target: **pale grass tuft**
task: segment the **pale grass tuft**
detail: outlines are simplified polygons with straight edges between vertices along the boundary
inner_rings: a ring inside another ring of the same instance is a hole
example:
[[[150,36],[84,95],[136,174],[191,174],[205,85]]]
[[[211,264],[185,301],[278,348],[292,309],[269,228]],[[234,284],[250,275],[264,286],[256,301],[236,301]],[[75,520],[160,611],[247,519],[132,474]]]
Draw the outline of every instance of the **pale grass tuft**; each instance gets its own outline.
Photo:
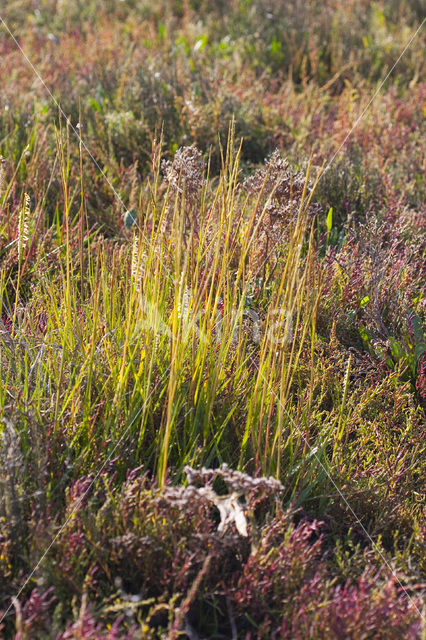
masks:
[[[144,252],[140,256],[139,242],[139,238],[136,232],[133,237],[132,249],[131,268],[132,281],[135,287],[136,291],[140,293],[142,290],[142,283],[145,271],[145,265],[147,256]]]
[[[29,238],[29,233],[30,205],[30,197],[26,192],[24,197],[25,203],[21,209],[19,217],[18,230],[18,255],[20,261],[24,252],[28,244]]]

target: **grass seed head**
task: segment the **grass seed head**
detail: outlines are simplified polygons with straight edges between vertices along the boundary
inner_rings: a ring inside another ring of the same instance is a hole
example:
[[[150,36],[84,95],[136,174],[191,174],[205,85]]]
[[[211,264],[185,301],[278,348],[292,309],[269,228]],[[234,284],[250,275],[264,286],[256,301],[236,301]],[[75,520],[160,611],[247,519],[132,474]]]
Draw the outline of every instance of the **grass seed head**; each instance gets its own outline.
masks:
[[[177,150],[173,161],[167,161],[163,160],[162,167],[164,178],[170,189],[172,195],[176,197],[177,194],[184,194],[186,202],[190,205],[194,204],[198,197],[202,186],[204,167],[204,163],[201,151],[194,146],[181,147]]]
[[[22,255],[25,250],[29,240],[29,230],[30,208],[30,197],[26,192],[24,197],[25,201],[24,205],[20,211],[18,227],[18,253],[19,259],[22,259]]]

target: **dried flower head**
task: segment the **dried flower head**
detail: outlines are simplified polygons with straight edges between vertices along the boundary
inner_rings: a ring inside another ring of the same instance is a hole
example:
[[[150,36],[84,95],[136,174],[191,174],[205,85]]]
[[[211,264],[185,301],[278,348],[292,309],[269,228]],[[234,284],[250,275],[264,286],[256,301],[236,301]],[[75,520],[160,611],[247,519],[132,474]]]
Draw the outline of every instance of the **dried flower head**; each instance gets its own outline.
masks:
[[[245,180],[243,184],[244,189],[249,193],[262,194],[262,199],[266,206],[267,212],[272,222],[279,219],[291,219],[297,216],[302,201],[306,178],[304,174],[293,169],[286,158],[282,158],[278,150],[275,150],[265,163],[264,168],[259,169],[250,177]],[[312,204],[307,211],[312,215],[318,212],[319,204]],[[308,184],[305,196],[309,196],[310,189]]]
[[[204,169],[204,164],[201,151],[194,146],[190,146],[179,148],[176,152],[173,161],[162,161],[162,169],[165,180],[168,185],[173,196],[184,194],[185,199],[189,204],[193,204],[196,200],[201,189]]]

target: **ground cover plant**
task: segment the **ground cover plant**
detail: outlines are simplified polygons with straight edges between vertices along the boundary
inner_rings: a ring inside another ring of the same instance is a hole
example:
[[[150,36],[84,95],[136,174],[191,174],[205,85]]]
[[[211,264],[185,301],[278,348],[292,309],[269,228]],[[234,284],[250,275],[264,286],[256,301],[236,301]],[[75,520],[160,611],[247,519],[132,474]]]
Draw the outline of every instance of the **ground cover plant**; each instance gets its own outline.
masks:
[[[273,0],[189,1],[16,0],[0,7],[0,599],[0,637],[22,639],[151,638],[417,639],[424,637],[426,336],[425,307],[425,103],[423,3],[415,0],[285,3]]]

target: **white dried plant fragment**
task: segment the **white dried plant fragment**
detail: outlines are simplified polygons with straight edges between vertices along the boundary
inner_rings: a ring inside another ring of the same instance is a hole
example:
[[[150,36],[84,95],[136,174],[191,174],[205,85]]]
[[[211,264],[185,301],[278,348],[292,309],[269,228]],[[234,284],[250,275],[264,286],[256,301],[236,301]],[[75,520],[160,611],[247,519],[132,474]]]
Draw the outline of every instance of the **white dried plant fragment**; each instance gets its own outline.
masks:
[[[214,491],[210,491],[210,499],[219,511],[221,521],[218,527],[218,532],[223,532],[233,523],[241,536],[248,537],[247,522],[244,512],[243,507],[239,501],[240,494],[233,493],[226,496],[218,496]]]
[[[165,487],[159,491],[158,498],[161,500],[172,501],[175,506],[185,509],[187,505],[197,502],[213,504],[219,510],[220,520],[217,531],[221,533],[225,532],[229,527],[234,526],[239,534],[243,537],[248,537],[248,529],[247,512],[251,526],[255,526],[250,505],[250,497],[256,496],[257,500],[281,493],[285,489],[277,479],[264,477],[253,478],[245,473],[230,469],[226,464],[222,464],[219,468],[213,469],[202,468],[198,470],[188,466],[184,467],[188,480],[188,486],[172,487]],[[227,485],[228,491],[227,495],[220,495],[212,488],[212,483],[216,477],[221,477]],[[239,501],[243,496],[246,500],[247,505]],[[198,482],[204,486],[197,487]]]

